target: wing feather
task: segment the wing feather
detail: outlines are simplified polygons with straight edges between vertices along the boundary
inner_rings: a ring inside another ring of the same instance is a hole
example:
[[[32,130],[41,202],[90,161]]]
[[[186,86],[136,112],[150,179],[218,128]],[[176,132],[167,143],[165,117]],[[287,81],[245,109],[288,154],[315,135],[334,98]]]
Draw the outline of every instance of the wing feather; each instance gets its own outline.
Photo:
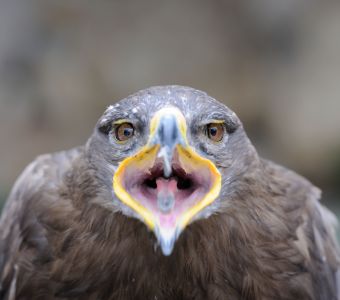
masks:
[[[79,147],[72,150],[53,154],[40,156],[30,164],[26,168],[16,181],[8,198],[0,220],[0,299],[6,299],[10,300],[14,299],[17,292],[27,279],[23,274],[21,269],[30,267],[31,258],[34,254],[34,251],[39,251],[39,258],[44,259],[49,259],[48,244],[44,229],[37,220],[38,211],[42,202],[49,198],[57,197],[56,188],[61,182],[63,174],[72,161],[79,153]]]

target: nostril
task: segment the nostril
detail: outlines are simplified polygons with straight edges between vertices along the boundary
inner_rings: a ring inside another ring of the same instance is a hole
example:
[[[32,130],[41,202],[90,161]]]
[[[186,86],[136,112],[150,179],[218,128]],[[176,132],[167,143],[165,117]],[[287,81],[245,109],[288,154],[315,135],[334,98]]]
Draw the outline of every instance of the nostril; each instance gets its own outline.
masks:
[[[193,184],[192,180],[188,178],[182,179],[180,178],[177,183],[177,188],[181,190],[189,189],[191,188]]]
[[[146,179],[144,182],[145,185],[150,188],[154,189],[158,188],[157,187],[156,179]]]

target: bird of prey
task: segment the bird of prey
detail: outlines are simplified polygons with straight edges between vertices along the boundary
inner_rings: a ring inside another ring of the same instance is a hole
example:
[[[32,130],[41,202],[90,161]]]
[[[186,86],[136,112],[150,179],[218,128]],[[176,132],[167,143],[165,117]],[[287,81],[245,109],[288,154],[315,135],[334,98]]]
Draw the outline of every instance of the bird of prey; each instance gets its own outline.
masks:
[[[140,299],[146,300],[197,299],[260,300],[284,299],[339,300],[339,254],[335,236],[336,217],[319,203],[320,191],[307,180],[292,171],[259,157],[255,149],[247,137],[241,122],[234,112],[202,91],[183,86],[159,86],[140,91],[107,108],[85,145],[68,151],[40,156],[26,168],[15,184],[4,209],[0,223],[0,298],[8,300],[19,299],[82,299],[111,300]]]

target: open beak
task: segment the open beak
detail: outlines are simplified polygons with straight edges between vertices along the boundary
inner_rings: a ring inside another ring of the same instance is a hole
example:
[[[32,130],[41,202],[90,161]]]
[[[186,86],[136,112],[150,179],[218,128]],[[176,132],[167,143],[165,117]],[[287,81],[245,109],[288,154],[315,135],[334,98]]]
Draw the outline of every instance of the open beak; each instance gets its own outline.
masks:
[[[136,212],[140,218],[155,234],[164,255],[170,255],[177,239],[182,230],[190,223],[199,212],[217,198],[221,189],[221,176],[215,165],[209,160],[196,153],[194,149],[189,146],[186,135],[187,131],[186,121],[180,110],[174,107],[168,107],[157,111],[150,123],[150,133],[148,143],[135,155],[127,158],[121,162],[113,178],[113,186],[115,193],[120,200]]]

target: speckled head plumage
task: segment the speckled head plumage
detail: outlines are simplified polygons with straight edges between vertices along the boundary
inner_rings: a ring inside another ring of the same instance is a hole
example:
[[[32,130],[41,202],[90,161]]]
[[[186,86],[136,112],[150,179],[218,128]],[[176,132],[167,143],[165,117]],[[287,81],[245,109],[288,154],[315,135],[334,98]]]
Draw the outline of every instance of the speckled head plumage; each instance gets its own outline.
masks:
[[[164,254],[170,254],[179,235],[188,224],[198,219],[205,218],[228,206],[228,194],[233,192],[231,183],[259,159],[245,134],[241,123],[234,112],[202,91],[182,86],[159,86],[140,91],[108,107],[98,122],[94,134],[88,144],[88,151],[92,157],[96,157],[96,163],[108,189],[112,189],[114,208],[129,216],[142,220],[156,235]],[[122,143],[116,138],[117,128],[121,124],[131,124],[133,128],[133,136]],[[221,140],[217,141],[210,139],[206,129],[209,124],[216,124],[223,131]],[[170,141],[172,149],[159,140],[159,134],[164,135],[164,131],[169,130],[168,136],[177,134],[181,140]],[[170,158],[170,174],[165,175],[166,161],[161,159],[162,151],[167,151]],[[191,156],[185,170],[182,155]],[[163,205],[173,207],[164,212],[159,212]],[[136,160],[146,162],[142,167],[137,166]],[[188,186],[184,188],[178,188],[183,180]],[[138,190],[137,185],[147,185],[146,189]],[[186,127],[181,132],[180,126]],[[165,120],[173,117],[173,121]],[[175,129],[168,129],[173,125]],[[187,150],[192,154],[185,154]],[[184,151],[179,150],[183,146]],[[118,169],[119,175],[115,174]]]

